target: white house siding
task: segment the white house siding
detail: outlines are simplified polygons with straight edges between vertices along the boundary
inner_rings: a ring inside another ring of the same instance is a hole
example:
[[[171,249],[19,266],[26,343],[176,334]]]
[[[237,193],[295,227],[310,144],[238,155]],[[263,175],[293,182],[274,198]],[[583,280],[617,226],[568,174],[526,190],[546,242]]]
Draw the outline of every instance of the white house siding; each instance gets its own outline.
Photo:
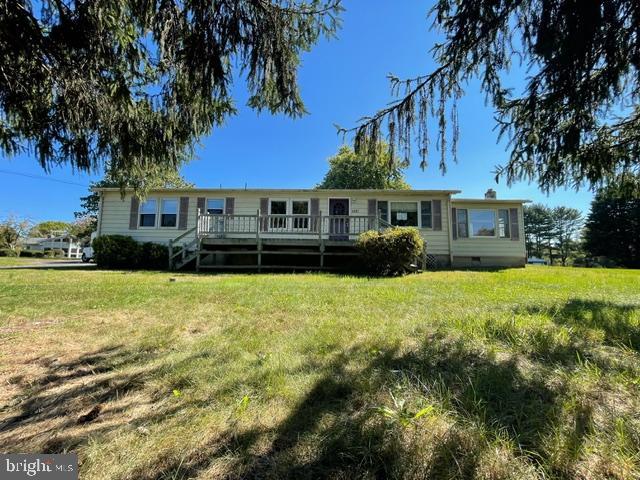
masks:
[[[260,207],[260,198],[295,200],[308,200],[318,198],[322,215],[326,215],[328,211],[329,198],[350,198],[350,215],[368,216],[368,199],[393,201],[409,201],[442,200],[442,230],[420,229],[421,234],[427,242],[429,253],[440,255],[449,255],[448,240],[449,210],[446,195],[420,195],[411,194],[403,195],[380,192],[375,193],[354,191],[338,192],[332,191],[326,192],[321,190],[304,192],[282,190],[259,192],[252,191],[222,190],[196,191],[192,193],[178,192],[150,192],[146,198],[155,198],[159,202],[164,198],[172,198],[189,197],[189,204],[187,230],[195,226],[197,211],[197,201],[198,197],[211,198],[234,198],[234,215],[255,215]],[[165,243],[185,232],[176,228],[144,227],[129,230],[129,223],[131,203],[131,194],[126,194],[123,199],[119,191],[104,191],[100,231],[101,235],[119,234],[128,235],[141,242],[151,241],[161,243]]]
[[[521,203],[507,203],[503,202],[497,203],[478,201],[480,202],[458,202],[454,199],[451,207],[458,209],[507,209],[516,208],[518,213],[519,239],[490,237],[486,238],[471,237],[467,238],[460,238],[452,240],[453,266],[523,266],[525,262],[525,250],[523,212]]]

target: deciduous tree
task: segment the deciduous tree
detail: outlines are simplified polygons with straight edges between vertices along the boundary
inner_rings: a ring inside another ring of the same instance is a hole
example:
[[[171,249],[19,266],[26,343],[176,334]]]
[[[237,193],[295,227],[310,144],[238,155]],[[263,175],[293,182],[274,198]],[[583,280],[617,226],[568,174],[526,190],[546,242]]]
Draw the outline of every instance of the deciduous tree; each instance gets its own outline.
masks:
[[[329,169],[321,183],[316,186],[321,189],[409,189],[410,187],[405,180],[403,173],[407,165],[396,158],[391,158],[386,144],[380,143],[373,157],[356,154],[350,146],[342,146],[336,155],[328,159]]]

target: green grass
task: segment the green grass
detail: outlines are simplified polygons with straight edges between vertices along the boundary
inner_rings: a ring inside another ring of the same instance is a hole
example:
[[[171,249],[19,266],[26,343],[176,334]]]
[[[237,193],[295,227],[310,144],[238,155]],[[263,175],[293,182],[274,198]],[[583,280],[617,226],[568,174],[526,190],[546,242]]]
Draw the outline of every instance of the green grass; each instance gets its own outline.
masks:
[[[35,264],[45,262],[49,262],[53,261],[64,260],[68,261],[68,258],[44,258],[22,257],[0,257],[0,267],[9,266],[15,266]]]
[[[625,270],[590,270],[557,267],[477,272],[442,271],[387,280],[321,274],[279,275],[202,275],[131,272],[0,270],[0,375],[4,387],[0,394],[0,448],[8,452],[79,452],[82,479],[351,478],[639,478],[640,464],[640,272]]]

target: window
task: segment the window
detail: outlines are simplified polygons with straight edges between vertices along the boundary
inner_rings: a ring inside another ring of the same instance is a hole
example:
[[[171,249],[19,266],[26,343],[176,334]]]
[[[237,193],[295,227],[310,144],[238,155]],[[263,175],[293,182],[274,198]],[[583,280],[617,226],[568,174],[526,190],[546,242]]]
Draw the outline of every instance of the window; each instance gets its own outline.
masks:
[[[377,204],[378,216],[385,221],[388,221],[388,201],[378,201]]]
[[[418,211],[417,202],[391,202],[391,224],[398,226],[411,226],[418,227]]]
[[[471,236],[476,237],[495,237],[496,231],[496,225],[495,210],[482,209],[484,210],[469,210],[469,221],[471,233]]]
[[[309,215],[309,201],[305,200],[292,200],[292,215],[298,215],[305,216]],[[298,217],[293,219],[293,227],[296,229],[309,229],[309,217]]]
[[[456,218],[457,232],[459,238],[468,238],[468,227],[467,223],[468,219],[468,214],[467,209],[457,209]]]
[[[178,199],[162,199],[161,204],[160,227],[176,227],[177,225]]]
[[[498,209],[498,230],[500,238],[510,238],[509,209]]]
[[[421,228],[432,228],[432,201],[421,201]]]
[[[140,205],[139,224],[140,227],[155,227],[156,221],[157,201],[154,199],[149,199]]]
[[[275,229],[279,229],[286,228],[287,224],[287,219],[285,216],[287,212],[287,200],[271,200],[269,205],[270,209],[270,215],[282,215],[282,217],[270,217],[270,228]]]
[[[206,210],[207,210],[207,214],[212,215],[220,215],[224,214],[224,199],[207,199]]]

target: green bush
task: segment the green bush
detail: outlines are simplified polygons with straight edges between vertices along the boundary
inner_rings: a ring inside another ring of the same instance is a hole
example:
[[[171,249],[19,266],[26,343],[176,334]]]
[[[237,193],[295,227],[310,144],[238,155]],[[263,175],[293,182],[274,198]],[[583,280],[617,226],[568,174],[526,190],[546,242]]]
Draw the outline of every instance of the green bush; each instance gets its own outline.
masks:
[[[168,268],[168,247],[163,245],[151,242],[145,242],[140,247],[140,255],[138,264],[139,268],[157,270],[163,270]]]
[[[18,251],[7,248],[2,248],[4,249],[0,249],[0,257],[15,257],[19,256],[19,252]]]
[[[381,232],[373,230],[365,232],[359,236],[356,246],[362,255],[365,270],[377,275],[390,276],[402,275],[414,270],[414,264],[419,261],[424,251],[425,246],[424,241],[417,229],[408,227],[395,227]]]
[[[93,240],[93,248],[95,260],[99,268],[119,268],[132,269],[137,267],[141,249],[139,243],[135,241],[132,237],[120,235],[103,235]]]
[[[43,251],[31,250],[22,250],[20,253],[20,257],[31,258],[40,258],[44,257],[44,253]]]

